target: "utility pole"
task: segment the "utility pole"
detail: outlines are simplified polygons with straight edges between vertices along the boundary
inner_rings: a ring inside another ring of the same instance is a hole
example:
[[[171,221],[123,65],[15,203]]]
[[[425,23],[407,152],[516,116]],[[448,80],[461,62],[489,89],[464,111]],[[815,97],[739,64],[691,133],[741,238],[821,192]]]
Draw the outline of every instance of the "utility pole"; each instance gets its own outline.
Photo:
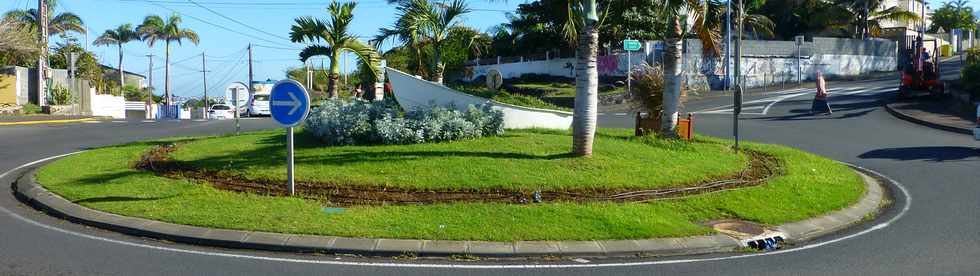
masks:
[[[46,106],[46,97],[48,89],[46,81],[48,77],[48,26],[49,22],[48,15],[48,6],[45,0],[38,0],[38,7],[39,39],[40,45],[41,47],[37,67],[37,89],[37,102],[38,106]]]
[[[248,48],[248,94],[250,97],[254,93],[253,78],[253,60],[252,45],[253,44],[249,43]],[[240,125],[239,121],[240,115],[240,110],[238,106],[238,102],[236,99],[235,104],[236,131],[237,136],[240,132]]]
[[[153,82],[153,59],[154,55],[152,53],[146,55],[149,60],[148,80],[149,80],[147,88],[146,107],[146,115],[147,119],[152,119],[151,114],[152,116],[152,110],[151,108],[152,104]]]
[[[306,82],[307,90],[309,91],[313,91],[312,84],[313,86],[313,73],[311,69],[310,59],[305,62],[306,70]]]
[[[208,120],[209,118],[208,110],[209,108],[209,104],[207,92],[207,79],[206,77],[208,70],[206,70],[206,59],[205,54],[203,51],[201,55],[202,57],[202,77],[204,85],[203,90],[203,96],[204,110],[203,119]]]
[[[726,17],[726,38],[725,51],[726,51],[724,60],[725,66],[725,77],[723,85],[725,91],[729,90],[729,86],[731,81],[731,45],[732,41],[731,37],[731,0],[727,0]]]
[[[737,24],[738,32],[737,43],[735,51],[736,52],[734,72],[736,83],[736,87],[734,93],[733,122],[733,132],[735,140],[734,148],[737,153],[739,149],[739,116],[741,112],[743,92],[743,84],[741,76],[742,46],[742,40],[743,30],[742,19],[744,15],[743,6],[744,0],[739,0],[738,5],[738,15]]]

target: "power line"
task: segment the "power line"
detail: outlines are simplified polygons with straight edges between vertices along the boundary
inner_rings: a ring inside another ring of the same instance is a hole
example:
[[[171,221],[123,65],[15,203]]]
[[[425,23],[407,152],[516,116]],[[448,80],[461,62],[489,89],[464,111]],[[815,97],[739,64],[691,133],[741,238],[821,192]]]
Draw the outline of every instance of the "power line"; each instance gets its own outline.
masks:
[[[291,39],[259,29],[227,16],[211,9],[198,3],[193,0],[186,0],[189,2],[214,14],[219,16],[225,19],[233,22],[253,30],[273,37],[282,39],[288,41]]]
[[[246,6],[296,6],[300,5],[317,6],[325,6],[322,1],[308,2],[274,2],[238,1],[233,2],[223,1],[200,1],[201,4],[216,5]],[[149,2],[165,4],[187,4],[187,2],[181,1],[152,0],[151,0],[147,1]],[[383,1],[360,1],[358,2],[372,3],[387,3]],[[118,0],[125,2],[135,2],[141,0]]]
[[[228,81],[236,74],[234,74],[239,68],[243,68],[241,66],[244,59],[247,53],[242,53],[235,64],[231,68],[221,80],[217,82],[218,84],[223,83]],[[209,85],[211,86],[213,90],[214,85]]]
[[[271,49],[288,50],[300,51],[304,49],[298,48],[292,48],[282,47],[270,46],[258,44],[251,44],[255,47],[258,47]]]
[[[249,34],[237,31],[221,25],[217,24],[211,22],[186,13],[182,13],[174,9],[156,3],[149,0],[143,0],[143,1],[151,4],[171,11],[178,14],[184,15],[188,17],[209,25],[234,33],[244,36],[271,43],[276,44],[280,44],[280,42],[269,40],[262,37]]]

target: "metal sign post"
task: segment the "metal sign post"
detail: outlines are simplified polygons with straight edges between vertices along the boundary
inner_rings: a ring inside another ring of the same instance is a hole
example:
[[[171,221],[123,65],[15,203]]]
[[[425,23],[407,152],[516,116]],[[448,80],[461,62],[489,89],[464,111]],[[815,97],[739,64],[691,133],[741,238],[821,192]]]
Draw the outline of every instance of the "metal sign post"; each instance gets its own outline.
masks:
[[[627,95],[631,97],[631,71],[632,67],[631,62],[631,58],[632,52],[639,50],[641,48],[641,44],[639,40],[627,39],[623,41],[624,50],[627,51],[627,64],[628,64],[626,72],[627,78]]]
[[[232,96],[233,99],[232,99],[234,111],[235,125],[235,134],[238,135],[240,134],[240,118],[238,102],[239,102],[238,95],[239,97],[238,89],[235,89]]]
[[[271,117],[279,124],[287,129],[287,173],[288,189],[290,196],[295,195],[294,164],[294,132],[293,127],[298,125],[308,116],[310,109],[310,97],[304,86],[295,80],[288,79],[277,82],[273,87],[270,94],[270,109]]]

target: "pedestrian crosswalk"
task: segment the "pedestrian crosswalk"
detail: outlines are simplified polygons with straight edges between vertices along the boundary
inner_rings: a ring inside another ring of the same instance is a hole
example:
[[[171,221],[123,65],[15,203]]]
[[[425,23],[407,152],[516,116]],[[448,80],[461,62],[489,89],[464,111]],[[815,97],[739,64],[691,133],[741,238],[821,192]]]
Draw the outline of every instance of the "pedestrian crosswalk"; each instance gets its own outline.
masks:
[[[812,96],[815,92],[811,89],[793,89],[785,91],[772,93],[767,97],[761,99],[746,101],[742,102],[742,115],[767,115],[772,107],[781,102],[791,99],[808,95]],[[832,88],[828,90],[830,97],[839,96],[855,95],[867,93],[878,93],[892,91],[897,88],[893,86],[889,87],[868,87],[858,86],[856,87]],[[724,105],[691,112],[695,114],[733,114],[733,105]]]

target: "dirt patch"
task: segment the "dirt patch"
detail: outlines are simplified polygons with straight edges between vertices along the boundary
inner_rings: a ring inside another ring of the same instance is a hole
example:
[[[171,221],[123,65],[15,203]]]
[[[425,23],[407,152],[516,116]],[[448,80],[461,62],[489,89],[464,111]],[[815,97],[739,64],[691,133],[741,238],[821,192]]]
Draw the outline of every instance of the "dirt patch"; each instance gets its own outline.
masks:
[[[623,202],[640,202],[676,198],[761,185],[774,176],[782,174],[781,166],[778,159],[772,156],[752,151],[745,151],[751,157],[748,168],[739,173],[707,181],[685,185],[681,187],[639,190],[633,189],[589,189],[554,191],[515,190],[493,189],[451,190],[429,190],[314,182],[296,181],[297,196],[322,202],[326,205],[335,206],[450,203],[455,202],[486,202],[524,204],[561,201],[566,202],[598,202],[602,201]],[[220,189],[242,192],[278,196],[288,195],[287,184],[283,181],[253,180],[200,169],[172,160],[169,155],[177,148],[173,144],[154,147],[132,165],[138,169],[152,172],[165,177],[201,181]]]

